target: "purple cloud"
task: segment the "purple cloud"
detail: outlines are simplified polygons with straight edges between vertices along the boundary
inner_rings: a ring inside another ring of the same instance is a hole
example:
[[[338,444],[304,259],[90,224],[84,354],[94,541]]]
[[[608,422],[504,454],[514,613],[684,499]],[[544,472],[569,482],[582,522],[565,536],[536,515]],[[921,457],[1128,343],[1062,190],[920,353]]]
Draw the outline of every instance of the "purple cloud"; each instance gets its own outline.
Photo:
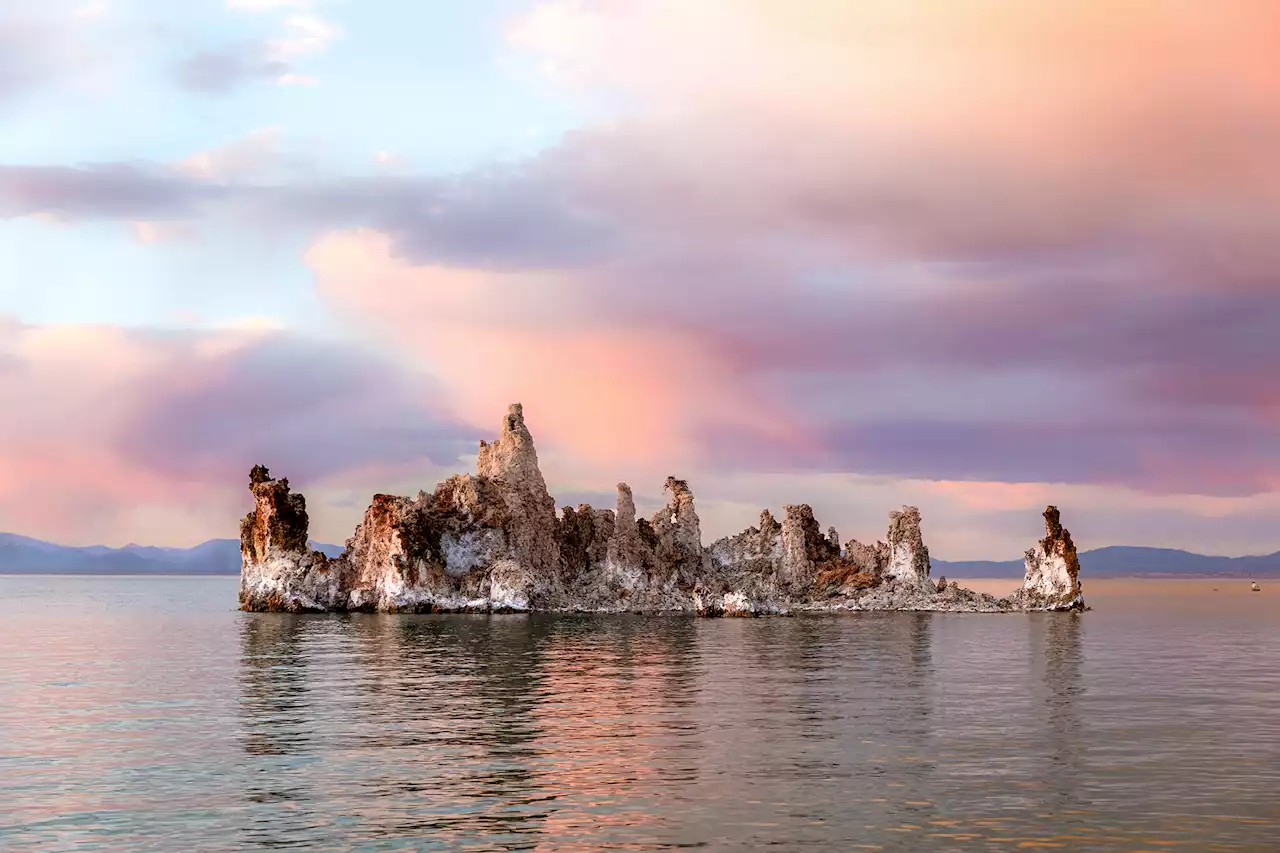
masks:
[[[21,416],[0,421],[0,513],[12,526],[43,536],[75,538],[129,526],[142,506],[191,515],[232,511],[243,502],[244,475],[258,462],[299,483],[339,482],[362,471],[409,465],[452,466],[483,435],[439,406],[440,392],[428,378],[355,345],[308,340],[286,332],[228,330],[167,332],[98,327],[0,325],[0,396],[21,403]],[[197,536],[214,535],[222,523],[200,518]]]
[[[249,84],[277,80],[290,71],[287,62],[266,58],[264,45],[248,43],[216,50],[200,51],[182,60],[175,68],[175,78],[179,85],[188,90],[211,95],[223,95]]]
[[[56,169],[0,166],[0,215],[50,210],[85,218],[197,217],[226,208],[308,232],[365,225],[386,233],[403,262],[473,270],[553,270],[572,283],[549,312],[579,327],[679,340],[715,364],[717,383],[792,429],[794,440],[724,422],[717,412],[682,411],[717,466],[817,466],[916,477],[1120,484],[1149,489],[1232,495],[1272,490],[1280,480],[1275,427],[1280,392],[1280,231],[1272,154],[1280,126],[1271,112],[1223,116],[1214,102],[1161,100],[1150,109],[1100,117],[1098,127],[1127,133],[1090,136],[1046,162],[1013,139],[970,127],[965,116],[923,129],[894,115],[765,121],[731,113],[698,114],[577,134],[524,164],[449,178],[336,178],[265,185],[245,181],[211,184],[170,168],[129,165]],[[411,445],[413,435],[374,437],[373,426],[347,425],[357,444]],[[192,430],[219,419],[189,400],[161,420],[199,411]],[[212,79],[231,78],[239,66],[211,61]],[[1199,133],[1170,136],[1169,129],[1189,124]],[[316,414],[311,428],[323,436],[329,423]]]
[[[448,466],[473,449],[482,432],[451,418],[433,403],[441,394],[432,382],[358,348],[326,344],[282,334],[274,335],[218,358],[187,366],[176,361],[138,399],[127,428],[119,432],[117,449],[136,463],[177,476],[217,476],[224,470],[236,470],[260,458],[297,480],[316,479],[369,463],[403,464],[422,459]]]

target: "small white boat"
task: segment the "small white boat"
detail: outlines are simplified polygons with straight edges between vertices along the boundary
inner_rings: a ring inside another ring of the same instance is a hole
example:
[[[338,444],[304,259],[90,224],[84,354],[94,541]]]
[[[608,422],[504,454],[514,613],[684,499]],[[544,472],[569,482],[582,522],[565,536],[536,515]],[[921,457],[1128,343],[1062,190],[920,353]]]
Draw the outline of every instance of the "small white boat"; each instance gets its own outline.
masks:
[[[1256,592],[1261,592],[1259,584],[1256,581],[1251,583],[1251,591]]]

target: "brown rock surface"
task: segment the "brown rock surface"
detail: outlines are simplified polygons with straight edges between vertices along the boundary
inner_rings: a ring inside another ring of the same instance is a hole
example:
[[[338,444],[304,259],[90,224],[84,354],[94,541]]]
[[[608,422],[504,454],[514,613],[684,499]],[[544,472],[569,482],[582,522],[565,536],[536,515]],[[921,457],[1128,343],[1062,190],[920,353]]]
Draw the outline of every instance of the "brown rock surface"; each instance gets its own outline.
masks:
[[[254,499],[254,509],[241,520],[241,551],[246,560],[264,561],[272,551],[294,552],[301,553],[307,550],[309,520],[304,495],[291,493],[288,479],[272,479],[266,466],[255,465],[250,473],[250,489]]]
[[[345,581],[340,566],[332,566],[323,553],[309,550],[308,541],[309,522],[304,495],[291,493],[288,479],[274,480],[265,466],[255,465],[250,472],[250,487],[255,507],[240,521],[242,568],[239,597],[242,608],[252,610],[300,612],[330,610],[337,601],[339,588]]]
[[[690,589],[704,573],[704,555],[701,540],[700,522],[694,504],[694,497],[686,481],[669,476],[664,484],[669,496],[667,505],[652,516],[649,522],[657,541],[654,570],[661,578],[673,580],[677,586]]]
[[[640,529],[636,517],[636,511],[632,490],[626,483],[618,483],[617,488],[617,500],[613,531],[606,548],[606,563],[618,571],[627,572],[636,572],[641,570],[652,557],[652,552],[642,540]]]
[[[493,481],[507,505],[510,556],[545,583],[551,583],[557,576],[560,562],[556,539],[557,521],[554,499],[549,494],[539,466],[532,436],[525,423],[522,404],[516,403],[511,405],[503,422],[499,438],[491,444],[480,443],[476,475]]]
[[[781,561],[779,569],[779,581],[793,595],[802,594],[812,587],[817,576],[818,566],[839,558],[840,552],[838,544],[834,545],[824,536],[809,504],[784,506],[784,517],[781,527]]]

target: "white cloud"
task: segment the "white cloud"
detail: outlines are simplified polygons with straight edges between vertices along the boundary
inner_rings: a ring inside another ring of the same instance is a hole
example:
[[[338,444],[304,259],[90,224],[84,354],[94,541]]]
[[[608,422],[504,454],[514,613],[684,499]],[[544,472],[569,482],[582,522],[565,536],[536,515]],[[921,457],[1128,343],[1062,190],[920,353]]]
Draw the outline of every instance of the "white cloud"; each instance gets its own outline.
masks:
[[[131,224],[135,239],[144,244],[154,244],[183,241],[192,238],[195,233],[194,228],[190,223],[143,220],[135,220]]]
[[[254,333],[279,331],[286,328],[285,324],[275,318],[262,315],[246,315],[221,324],[217,327],[229,330]]]
[[[110,4],[104,0],[91,0],[74,8],[72,12],[73,17],[82,20],[98,19],[107,15],[110,11]]]
[[[266,43],[265,58],[267,62],[289,65],[298,57],[323,53],[342,34],[340,27],[310,12],[314,3],[309,0],[227,0],[227,6],[234,10],[249,12],[291,12],[284,20],[285,34]],[[277,85],[286,86],[315,86],[318,82],[313,76],[287,71],[276,78]]]
[[[203,180],[224,181],[239,179],[259,174],[280,162],[281,158],[280,143],[282,132],[280,127],[268,127],[254,131],[243,137],[221,146],[194,153],[179,163],[179,168]]]
[[[291,15],[286,22],[288,34],[282,38],[269,42],[269,54],[273,59],[284,61],[298,56],[318,54],[324,52],[334,40],[339,37],[340,31],[336,26],[316,16],[308,14]]]
[[[289,8],[310,8],[310,0],[227,0],[227,6],[232,9],[253,12],[271,11]]]
[[[286,73],[277,78],[276,83],[282,86],[301,86],[310,87],[318,85],[318,80],[311,76],[293,73]]]

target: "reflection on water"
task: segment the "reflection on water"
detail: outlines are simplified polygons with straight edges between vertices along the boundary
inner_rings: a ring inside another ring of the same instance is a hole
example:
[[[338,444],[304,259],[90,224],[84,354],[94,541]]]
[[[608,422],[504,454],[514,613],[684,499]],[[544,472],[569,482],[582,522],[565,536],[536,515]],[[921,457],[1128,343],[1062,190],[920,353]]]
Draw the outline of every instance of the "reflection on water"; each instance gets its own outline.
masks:
[[[1141,607],[1106,607],[1105,582],[1093,582],[1091,613],[1029,616],[890,614],[759,620],[513,616],[300,616],[233,613],[234,583],[223,580],[0,580],[0,850],[551,850],[775,847],[784,850],[1273,850],[1280,817],[1274,794],[1280,778],[1280,618],[1268,601],[1154,596]],[[31,603],[62,601],[51,613]]]

